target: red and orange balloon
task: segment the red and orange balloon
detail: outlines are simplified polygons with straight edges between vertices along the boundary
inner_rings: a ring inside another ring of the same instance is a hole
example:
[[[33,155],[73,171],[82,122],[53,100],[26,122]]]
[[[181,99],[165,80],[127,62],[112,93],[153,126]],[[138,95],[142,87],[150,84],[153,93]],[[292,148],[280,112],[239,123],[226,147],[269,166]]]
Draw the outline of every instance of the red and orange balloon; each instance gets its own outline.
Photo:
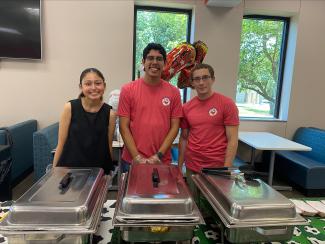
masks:
[[[167,81],[174,77],[179,71],[180,73],[178,79],[177,86],[180,88],[191,87],[190,80],[190,74],[191,70],[196,64],[201,63],[206,55],[208,49],[206,44],[201,41],[197,41],[192,44],[188,43],[183,43],[179,44],[167,54],[166,63],[165,67],[162,74],[162,78]]]

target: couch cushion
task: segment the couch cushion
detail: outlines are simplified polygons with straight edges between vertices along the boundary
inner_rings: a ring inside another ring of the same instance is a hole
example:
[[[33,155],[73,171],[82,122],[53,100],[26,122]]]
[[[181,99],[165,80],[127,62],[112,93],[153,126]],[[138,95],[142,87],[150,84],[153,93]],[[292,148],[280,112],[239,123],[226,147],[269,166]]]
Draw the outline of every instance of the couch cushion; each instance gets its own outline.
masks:
[[[275,172],[280,175],[287,179],[289,179],[302,187],[306,189],[325,189],[325,182],[324,178],[325,172],[325,166],[324,164],[305,156],[297,152],[287,151],[276,152],[276,159]]]
[[[294,141],[310,147],[312,148],[312,151],[304,152],[297,152],[300,154],[310,158],[324,164],[325,166],[325,130],[309,127],[300,127],[302,128],[298,128],[293,138]]]
[[[321,168],[325,168],[325,165],[322,163],[318,161],[312,159],[300,153],[293,151],[278,151],[277,154],[282,156],[293,161],[295,161],[295,163],[300,165],[306,168],[307,169],[317,168],[317,167]]]
[[[12,157],[13,163],[12,161],[11,180],[12,182],[17,183],[27,170],[29,170],[33,165],[33,134],[37,129],[37,120],[28,120],[8,127],[10,134],[11,134],[13,143],[11,151]],[[0,144],[5,144],[5,132],[0,130]]]

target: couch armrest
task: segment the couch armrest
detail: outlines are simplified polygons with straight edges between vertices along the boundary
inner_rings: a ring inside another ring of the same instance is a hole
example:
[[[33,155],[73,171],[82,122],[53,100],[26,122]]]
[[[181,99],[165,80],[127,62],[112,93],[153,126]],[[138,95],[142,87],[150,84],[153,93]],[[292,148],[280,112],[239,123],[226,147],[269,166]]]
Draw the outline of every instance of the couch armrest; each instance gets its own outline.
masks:
[[[37,180],[42,177],[45,173],[46,167],[47,165],[52,163],[53,159],[53,154],[50,152],[55,148],[56,148],[58,140],[58,131],[59,123],[55,123],[38,131],[34,133],[33,138],[34,163],[34,169],[35,179]]]

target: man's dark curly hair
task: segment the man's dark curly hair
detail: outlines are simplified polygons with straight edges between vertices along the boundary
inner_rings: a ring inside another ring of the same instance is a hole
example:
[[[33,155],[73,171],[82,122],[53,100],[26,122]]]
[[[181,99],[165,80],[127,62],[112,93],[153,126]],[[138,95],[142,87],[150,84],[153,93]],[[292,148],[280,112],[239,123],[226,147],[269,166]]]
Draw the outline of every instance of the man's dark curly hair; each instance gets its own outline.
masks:
[[[150,51],[151,50],[155,50],[159,51],[159,52],[163,57],[164,61],[166,61],[166,51],[162,45],[158,43],[150,43],[144,48],[143,53],[143,59],[145,60],[147,56]]]

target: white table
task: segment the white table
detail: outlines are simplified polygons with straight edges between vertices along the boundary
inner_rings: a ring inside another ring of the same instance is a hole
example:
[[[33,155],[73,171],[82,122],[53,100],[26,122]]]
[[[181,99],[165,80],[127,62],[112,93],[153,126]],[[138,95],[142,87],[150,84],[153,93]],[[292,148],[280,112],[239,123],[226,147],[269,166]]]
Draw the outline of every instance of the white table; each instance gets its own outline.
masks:
[[[254,162],[255,150],[267,150],[271,151],[271,155],[269,168],[268,183],[271,187],[273,182],[274,163],[275,155],[276,151],[311,151],[312,148],[292,141],[282,137],[266,132],[239,132],[239,140],[252,147],[253,150],[252,155],[252,165]],[[285,189],[284,188],[273,186],[279,190]]]

